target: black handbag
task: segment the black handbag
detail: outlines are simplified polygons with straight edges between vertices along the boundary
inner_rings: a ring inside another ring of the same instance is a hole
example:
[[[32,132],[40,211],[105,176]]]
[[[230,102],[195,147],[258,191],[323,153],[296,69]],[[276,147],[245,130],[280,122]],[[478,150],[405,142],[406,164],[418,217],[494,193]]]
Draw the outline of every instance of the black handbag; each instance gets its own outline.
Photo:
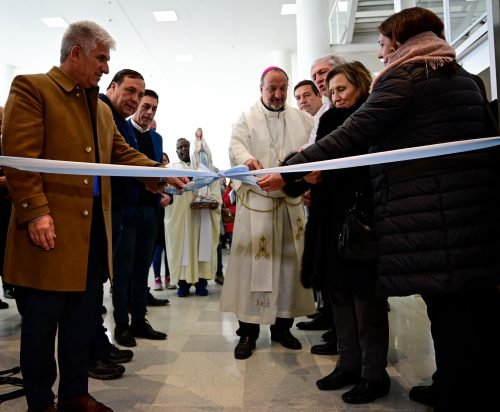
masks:
[[[361,195],[357,192],[355,202],[352,208],[347,211],[340,232],[338,242],[338,254],[344,259],[349,260],[364,261],[376,259],[377,255],[375,236],[369,224],[366,216],[362,211],[359,205]]]

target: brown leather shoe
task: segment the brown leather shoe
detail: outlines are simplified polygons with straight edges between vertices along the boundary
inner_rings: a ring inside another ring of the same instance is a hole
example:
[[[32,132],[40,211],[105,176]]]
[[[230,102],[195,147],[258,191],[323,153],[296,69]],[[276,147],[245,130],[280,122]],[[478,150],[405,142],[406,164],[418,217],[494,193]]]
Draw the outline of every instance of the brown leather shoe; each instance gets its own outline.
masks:
[[[77,398],[68,399],[64,400],[59,400],[58,405],[58,411],[63,412],[113,412],[112,409],[99,402],[92,397],[88,394]]]

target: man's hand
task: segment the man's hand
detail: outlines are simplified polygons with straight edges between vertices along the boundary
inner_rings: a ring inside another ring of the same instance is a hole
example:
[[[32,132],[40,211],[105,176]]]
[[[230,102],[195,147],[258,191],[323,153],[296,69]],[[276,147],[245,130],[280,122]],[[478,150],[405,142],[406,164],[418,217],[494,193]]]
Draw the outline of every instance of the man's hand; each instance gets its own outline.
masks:
[[[169,184],[176,187],[179,190],[183,189],[189,181],[189,178],[187,177],[168,177],[164,180]]]
[[[309,207],[311,204],[311,197],[310,190],[309,190],[305,192],[303,196],[304,206],[305,206]]]
[[[252,159],[249,159],[244,163],[247,167],[248,165],[249,170],[256,170],[263,169],[263,167],[260,161],[254,158],[250,158]]]
[[[267,192],[279,190],[283,188],[285,184],[285,182],[279,173],[272,173],[274,174],[269,174],[262,177],[257,180],[257,183],[262,190]]]
[[[55,247],[55,239],[56,237],[54,223],[52,218],[48,213],[28,223],[28,231],[31,239],[34,244],[42,248],[47,251]]]
[[[161,196],[160,201],[160,206],[164,208],[168,207],[170,205],[172,197],[168,194],[164,193],[161,193],[160,196]]]
[[[149,183],[145,185],[146,189],[154,193],[162,193],[165,186],[168,184],[175,186],[178,192],[185,187],[189,180],[187,177],[167,177],[160,181],[161,182],[156,181],[155,183]]]
[[[304,176],[303,178],[307,183],[312,184],[316,184],[322,181],[321,172],[322,171],[313,171]]]

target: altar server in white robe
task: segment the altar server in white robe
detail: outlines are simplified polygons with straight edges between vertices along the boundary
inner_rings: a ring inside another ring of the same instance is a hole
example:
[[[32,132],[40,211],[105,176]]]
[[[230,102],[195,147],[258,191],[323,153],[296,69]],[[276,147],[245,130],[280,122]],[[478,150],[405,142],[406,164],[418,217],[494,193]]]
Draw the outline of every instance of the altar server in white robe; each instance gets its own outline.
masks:
[[[300,282],[300,265],[303,245],[305,221],[302,197],[294,198],[288,197],[281,191],[269,193],[262,191],[259,187],[235,181],[237,193],[237,208],[232,245],[221,298],[220,310],[235,313],[239,322],[237,333],[240,338],[234,352],[235,359],[245,359],[251,356],[259,334],[261,324],[271,324],[271,339],[290,349],[301,349],[301,342],[290,333],[294,317],[315,313],[314,297],[311,290],[304,289]],[[288,84],[288,76],[282,69],[274,66],[263,71],[260,85],[261,97],[258,102],[242,115],[233,127],[229,150],[231,166],[245,164],[252,170],[278,166],[288,154],[300,148],[307,140],[313,125],[313,118],[308,114],[286,104]]]
[[[190,293],[190,288],[194,283],[197,296],[208,296],[207,280],[213,279],[216,271],[217,257],[217,246],[219,241],[220,227],[220,209],[216,203],[221,203],[220,189],[218,179],[208,187],[211,198],[217,201],[210,207],[192,210],[191,205],[194,199],[193,191],[188,191],[179,196],[175,196],[173,203],[165,211],[165,220],[166,246],[171,282],[178,283],[177,296],[186,298]],[[192,165],[190,159],[190,142],[186,139],[182,138],[177,141],[176,150],[180,162],[170,163],[168,167],[180,169],[192,170]]]

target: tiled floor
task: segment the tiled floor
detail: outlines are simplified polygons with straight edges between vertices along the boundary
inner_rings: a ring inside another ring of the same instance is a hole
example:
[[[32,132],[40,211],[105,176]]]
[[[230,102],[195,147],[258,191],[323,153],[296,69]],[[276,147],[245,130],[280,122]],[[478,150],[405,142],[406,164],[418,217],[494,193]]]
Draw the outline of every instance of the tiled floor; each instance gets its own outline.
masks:
[[[173,290],[154,292],[156,296],[170,298],[170,306],[149,308],[148,318],[154,327],[168,333],[168,339],[164,341],[139,340],[133,361],[125,365],[127,370],[121,379],[109,381],[90,380],[90,393],[116,411],[261,411],[270,410],[278,412],[291,410],[312,411],[430,411],[431,409],[410,401],[407,395],[410,387],[429,380],[434,368],[432,342],[429,335],[429,326],[422,300],[417,297],[391,298],[390,326],[391,332],[388,372],[392,381],[390,396],[367,405],[347,405],[341,399],[342,391],[319,391],[314,382],[334,369],[335,357],[310,355],[310,346],[321,342],[320,331],[305,332],[294,328],[293,332],[303,344],[303,351],[291,351],[271,342],[268,328],[263,327],[253,357],[243,361],[234,360],[233,350],[237,340],[235,333],[237,323],[233,314],[219,312],[218,305],[221,287],[210,281],[208,297],[177,298]],[[18,365],[18,354],[20,319],[12,300],[10,309],[0,311],[0,371]],[[2,403],[0,411],[24,411],[28,408],[23,398]],[[113,329],[112,315],[108,314],[105,319],[109,329]],[[105,305],[111,311],[111,300],[106,288]]]

